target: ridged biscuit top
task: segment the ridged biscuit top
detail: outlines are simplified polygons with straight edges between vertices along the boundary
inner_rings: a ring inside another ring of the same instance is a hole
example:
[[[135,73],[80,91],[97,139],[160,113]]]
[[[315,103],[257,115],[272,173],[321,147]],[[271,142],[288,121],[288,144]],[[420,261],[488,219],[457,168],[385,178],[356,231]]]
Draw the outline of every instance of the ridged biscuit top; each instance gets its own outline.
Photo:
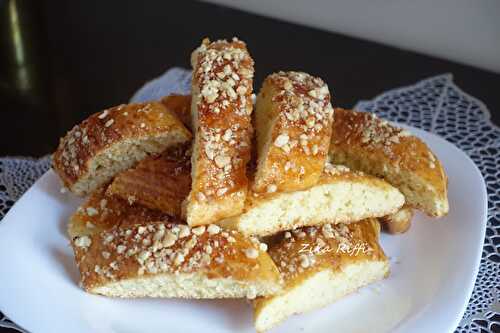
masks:
[[[188,129],[192,129],[191,116],[190,110],[191,102],[191,95],[184,95],[172,94],[162,98],[160,101],[166,108],[174,112],[177,116]]]
[[[260,244],[257,239],[249,240],[236,231],[225,230],[216,225],[201,226],[193,228],[183,224],[157,222],[123,227],[114,227],[97,235],[76,237],[72,243],[80,270],[82,284],[87,289],[112,281],[160,273],[190,273],[200,271],[206,271],[210,278],[224,277],[239,280],[251,278],[259,269],[259,263],[261,252],[267,249],[264,244]]]
[[[322,226],[305,227],[285,232],[281,241],[270,248],[269,253],[279,269],[281,274],[285,281],[297,278],[305,278],[303,272],[313,272],[327,267],[335,270],[346,261],[359,261],[369,258],[386,257],[378,244],[378,235],[379,229],[378,222],[372,218],[357,223],[345,224],[326,224]]]
[[[116,196],[125,200],[137,203],[150,208],[160,210],[166,213],[179,217],[182,202],[189,193],[191,186],[191,145],[181,145],[172,147],[168,149],[158,156],[150,156],[141,161],[134,167],[118,174],[108,188],[106,193],[111,196]]]

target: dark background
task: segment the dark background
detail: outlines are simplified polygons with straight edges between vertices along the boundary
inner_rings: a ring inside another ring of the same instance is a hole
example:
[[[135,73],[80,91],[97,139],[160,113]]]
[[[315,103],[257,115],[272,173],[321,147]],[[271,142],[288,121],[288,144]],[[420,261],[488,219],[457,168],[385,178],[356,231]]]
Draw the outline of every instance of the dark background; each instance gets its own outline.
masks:
[[[189,53],[207,36],[213,39],[237,36],[246,41],[256,64],[256,89],[267,74],[279,70],[302,70],[321,77],[326,80],[334,94],[334,105],[350,107],[360,100],[369,99],[386,90],[414,83],[425,78],[444,73],[453,73],[456,82],[462,89],[486,103],[496,124],[500,124],[500,75],[451,62],[314,29],[287,23],[209,4],[191,2],[153,1],[72,1],[0,0],[0,155],[21,155],[40,156],[54,151],[60,136],[85,117],[106,107],[126,102],[142,84],[173,66],[189,67]],[[1,333],[15,331],[0,328]]]
[[[0,29],[1,35],[0,54],[0,155],[24,155],[39,156],[52,152],[61,136],[76,123],[90,114],[107,107],[126,102],[142,84],[173,66],[189,67],[189,54],[205,36],[216,38],[237,36],[246,41],[256,64],[256,89],[267,74],[280,69],[302,70],[320,76],[326,80],[334,94],[334,102],[337,106],[352,107],[358,100],[371,98],[388,89],[410,84],[428,77],[448,72],[453,73],[456,83],[467,92],[485,102],[492,112],[494,120],[499,124],[500,92],[500,75],[466,66],[331,33],[287,23],[209,4],[190,2],[174,3],[170,1],[8,1],[0,1]],[[16,45],[14,29],[8,16],[17,13],[19,36]],[[24,57],[21,62],[15,59],[15,45],[23,50]]]

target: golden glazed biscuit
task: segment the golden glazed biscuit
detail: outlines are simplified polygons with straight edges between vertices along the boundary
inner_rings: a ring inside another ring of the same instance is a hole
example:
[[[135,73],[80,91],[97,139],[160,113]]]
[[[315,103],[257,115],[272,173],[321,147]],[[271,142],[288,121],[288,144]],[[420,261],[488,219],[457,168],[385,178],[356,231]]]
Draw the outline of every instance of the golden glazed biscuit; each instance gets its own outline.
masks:
[[[81,196],[86,195],[108,182],[119,172],[127,169],[151,154],[158,154],[168,148],[191,140],[191,134],[179,120],[176,115],[157,102],[153,102],[117,106],[92,115],[67,133],[65,137],[61,139],[59,146],[53,157],[53,168],[70,191]]]
[[[192,82],[192,100],[191,115],[194,137],[192,152],[192,186],[191,191],[184,204],[184,215],[189,225],[200,225],[212,223],[229,216],[239,214],[243,208],[248,188],[248,180],[246,172],[246,165],[250,158],[250,150],[252,131],[251,119],[252,103],[253,61],[248,52],[245,43],[236,39],[229,42],[224,40],[211,42],[206,39],[192,54],[193,77]]]
[[[371,217],[379,217],[394,213],[404,205],[404,197],[398,190],[383,180],[357,172],[352,172],[348,168],[327,163],[318,184],[305,190],[292,192],[282,192],[258,194],[254,193],[248,195],[245,208],[242,214],[218,222],[219,224],[236,229],[247,235],[267,236],[275,233],[300,227],[328,223],[348,223]]]
[[[189,146],[181,146],[168,149],[159,156],[155,156],[149,157],[141,161],[134,167],[118,174],[110,185],[107,190],[107,194],[117,196],[124,200],[142,205],[152,209],[156,209],[177,217],[181,217],[181,211],[182,203],[190,191],[191,185],[190,151]]]
[[[258,162],[253,185],[253,191],[258,193],[302,190],[315,185],[320,179],[326,159],[331,138],[331,128],[333,109],[330,103],[330,95],[327,85],[320,79],[303,72],[279,72],[270,75],[266,78],[257,98],[255,117],[256,122]]]
[[[396,127],[370,113],[358,112],[352,110],[336,109],[334,117],[331,146],[329,154],[332,162],[345,165],[355,170],[359,170],[375,176],[383,178],[401,191],[405,196],[407,204],[411,207],[421,210],[430,216],[440,217],[446,215],[449,209],[447,190],[448,180],[441,163],[424,142],[407,131]]]
[[[88,292],[107,296],[128,298],[143,297],[187,298],[255,298],[256,296],[273,294],[281,290],[281,282],[278,271],[273,262],[257,240],[251,241],[235,231],[227,231],[215,225],[201,226],[192,228],[184,224],[166,223],[157,221],[127,226],[116,226],[96,234],[75,237],[72,242],[77,264],[80,271],[82,287]]]
[[[380,228],[377,221],[373,219],[368,219],[357,223],[332,225],[327,223],[321,227],[310,227],[297,229],[292,232],[286,232],[281,242],[271,246],[269,252],[272,258],[276,264],[285,283],[284,290],[276,295],[258,298],[254,301],[255,315],[255,327],[258,332],[266,331],[275,326],[293,314],[298,314],[322,307],[343,297],[370,283],[383,279],[389,274],[389,262],[378,242]]]

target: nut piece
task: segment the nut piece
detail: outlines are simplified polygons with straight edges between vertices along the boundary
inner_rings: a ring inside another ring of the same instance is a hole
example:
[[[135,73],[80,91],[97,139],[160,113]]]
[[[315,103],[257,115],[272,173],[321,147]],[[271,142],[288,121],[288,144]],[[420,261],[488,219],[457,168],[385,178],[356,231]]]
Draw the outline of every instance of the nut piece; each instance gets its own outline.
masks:
[[[210,235],[218,234],[220,231],[221,230],[219,226],[212,224],[210,224],[207,229],[207,230]]]
[[[288,143],[289,141],[289,136],[286,134],[281,134],[275,139],[274,144],[274,145],[278,147],[282,147]]]
[[[277,188],[278,187],[274,184],[269,184],[266,189],[267,191],[267,193],[272,193],[276,192]]]
[[[165,247],[169,247],[173,245],[174,245],[177,240],[177,236],[173,233],[171,232],[167,232],[167,233],[164,240],[163,239],[162,245]]]
[[[124,253],[126,249],[126,246],[122,245],[118,245],[117,248],[117,253],[120,254]]]
[[[322,233],[325,238],[334,238],[334,235],[332,227],[330,224],[324,224],[322,228]]]
[[[196,236],[200,236],[205,232],[206,228],[206,227],[202,225],[202,226],[197,227],[192,229],[193,234],[198,235]]]
[[[184,238],[190,235],[190,228],[186,225],[179,225],[179,238]]]
[[[90,216],[94,216],[98,214],[98,210],[92,207],[87,207],[86,210],[87,215]]]
[[[244,250],[246,257],[252,259],[256,259],[258,257],[259,253],[255,248],[249,248]]]
[[[309,267],[311,263],[310,264],[310,260],[308,256],[304,254],[303,254],[299,257],[300,261],[300,265],[304,268],[305,268]]]
[[[82,237],[77,237],[74,241],[75,246],[85,248],[89,247],[91,245],[91,241],[90,237],[86,236],[80,236]]]

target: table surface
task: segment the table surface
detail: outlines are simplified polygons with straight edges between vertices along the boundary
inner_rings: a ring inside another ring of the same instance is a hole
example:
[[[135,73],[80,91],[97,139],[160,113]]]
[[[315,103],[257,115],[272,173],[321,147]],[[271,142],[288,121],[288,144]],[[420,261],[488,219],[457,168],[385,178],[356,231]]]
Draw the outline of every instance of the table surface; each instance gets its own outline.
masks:
[[[0,155],[23,155],[40,156],[54,151],[60,136],[85,117],[104,108],[126,102],[143,83],[174,66],[189,67],[190,52],[198,45],[203,37],[219,38],[237,36],[246,41],[256,64],[255,87],[259,87],[264,77],[276,70],[302,70],[324,78],[334,93],[334,105],[350,108],[359,100],[372,98],[385,90],[410,84],[427,77],[449,72],[453,74],[458,85],[467,92],[485,102],[490,109],[495,122],[500,124],[500,75],[455,63],[344,36],[204,3],[184,2],[172,6],[170,1],[152,1],[145,3],[137,1],[9,1],[0,2],[1,41],[0,48]],[[20,34],[15,39],[14,28],[5,17],[16,10]],[[16,57],[21,49],[23,58]]]

